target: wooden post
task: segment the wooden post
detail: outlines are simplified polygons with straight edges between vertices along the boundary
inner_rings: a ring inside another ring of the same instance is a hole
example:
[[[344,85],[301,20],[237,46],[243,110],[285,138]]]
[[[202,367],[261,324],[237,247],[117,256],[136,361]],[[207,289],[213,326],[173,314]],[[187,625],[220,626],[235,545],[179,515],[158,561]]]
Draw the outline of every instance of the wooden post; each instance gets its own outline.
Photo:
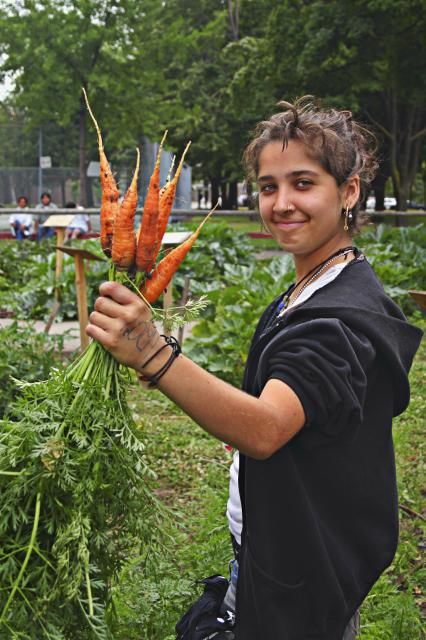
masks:
[[[88,322],[87,291],[83,257],[77,253],[74,257],[75,267],[75,278],[77,298],[78,315],[79,321],[81,350],[83,350],[89,345],[89,338],[85,332],[85,328]]]
[[[62,273],[63,267],[63,254],[60,250],[56,249],[55,279],[57,283]],[[63,245],[65,234],[65,227],[56,227],[57,243],[59,245]],[[55,288],[55,300],[60,301],[60,290],[57,285]]]
[[[180,244],[190,237],[191,232],[165,232],[162,242],[162,245],[165,249],[165,255],[171,251],[173,247]],[[163,295],[163,310],[165,311],[173,305],[173,279],[172,279],[166,289]],[[165,327],[163,327],[164,334],[167,335],[171,332],[166,331]]]
[[[179,304],[182,306],[186,305],[189,295],[189,291],[190,279],[187,275],[184,279],[184,285],[183,290],[182,297]],[[178,340],[181,345],[183,344],[184,334],[184,326],[180,326],[178,329],[178,337],[177,335]]]
[[[163,294],[163,310],[167,313],[167,309],[171,307],[173,303],[173,277],[165,290]],[[165,324],[163,327],[163,335],[170,335],[170,331],[167,330]],[[169,247],[164,253],[166,256],[171,250]]]
[[[70,224],[76,213],[72,214],[53,214],[49,216],[43,224],[43,227],[54,227],[57,235],[57,245],[63,245],[66,227]],[[55,316],[59,309],[60,299],[60,292],[59,287],[55,287],[55,304],[51,314],[51,318],[47,324],[45,330],[47,332],[51,325]],[[63,267],[63,254],[57,247],[56,252],[56,257],[55,276],[57,282],[61,275]]]
[[[426,291],[413,290],[409,290],[409,293],[411,296],[419,306],[423,312],[426,312]]]
[[[75,271],[75,277],[78,315],[79,325],[81,350],[83,350],[89,345],[89,338],[85,332],[88,321],[87,290],[86,281],[84,259],[102,261],[104,261],[104,259],[89,251],[84,249],[80,249],[73,247],[58,246],[57,249],[61,252],[65,253],[74,257]]]

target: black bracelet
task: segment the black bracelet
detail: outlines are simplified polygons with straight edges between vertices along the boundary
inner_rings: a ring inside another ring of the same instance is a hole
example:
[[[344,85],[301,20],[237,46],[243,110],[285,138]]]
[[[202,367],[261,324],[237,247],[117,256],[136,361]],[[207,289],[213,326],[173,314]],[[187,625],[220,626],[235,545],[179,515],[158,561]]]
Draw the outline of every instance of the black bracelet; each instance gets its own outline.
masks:
[[[162,335],[161,337],[165,338],[166,344],[161,347],[149,360],[145,362],[142,368],[148,363],[163,349],[167,346],[172,346],[172,352],[169,358],[166,362],[156,373],[151,376],[139,375],[139,379],[143,382],[149,382],[148,387],[152,388],[152,387],[156,386],[161,377],[165,374],[170,367],[173,362],[178,356],[181,352],[181,347],[177,339],[172,336],[168,336]]]
[[[167,341],[151,356],[142,364],[140,368],[143,369],[163,350],[168,346],[169,346],[169,343]],[[160,337],[166,337],[161,335]]]

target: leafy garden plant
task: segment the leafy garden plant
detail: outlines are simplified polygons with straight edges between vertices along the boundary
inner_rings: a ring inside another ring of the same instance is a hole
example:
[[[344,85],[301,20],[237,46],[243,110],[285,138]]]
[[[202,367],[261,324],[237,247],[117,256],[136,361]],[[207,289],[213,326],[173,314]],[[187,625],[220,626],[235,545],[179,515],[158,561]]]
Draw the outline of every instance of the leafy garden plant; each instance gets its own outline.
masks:
[[[64,359],[59,355],[62,351],[64,336],[50,336],[44,333],[37,332],[32,325],[19,323],[15,320],[0,330],[0,387],[2,391],[0,398],[0,419],[7,413],[8,407],[18,395],[19,391],[13,379],[25,380],[29,382],[33,382],[47,378],[52,367],[59,367]]]
[[[160,506],[149,483],[151,474],[143,454],[144,444],[125,397],[131,375],[98,343],[93,341],[82,354],[65,369],[52,369],[46,381],[17,383],[22,393],[9,405],[6,417],[0,421],[0,486],[2,497],[0,504],[0,636],[59,640],[95,637],[104,640],[111,637],[112,586],[122,565],[137,541],[144,544],[159,531]],[[134,222],[138,198],[137,189],[139,154],[132,182],[122,201],[104,151],[100,130],[88,105],[97,130],[100,156],[102,194],[100,239],[103,253],[109,258],[109,279],[122,282],[137,292],[150,304],[157,300],[197,238],[205,221],[181,244],[156,263],[176,190],[179,168],[160,193],[159,174],[161,146],[150,182],[139,232],[136,237]],[[169,326],[194,317],[205,304],[199,299],[182,310],[173,309],[165,319]],[[161,312],[153,310],[153,319],[163,318]]]
[[[425,224],[403,227],[394,227],[380,223],[377,227],[369,226],[356,240],[356,244],[363,250],[376,272],[389,296],[393,298],[406,314],[410,315],[416,311],[416,305],[409,295],[409,290],[426,290],[426,228]]]
[[[223,379],[237,386],[241,385],[246,359],[252,335],[260,314],[273,299],[288,288],[295,276],[291,257],[285,254],[270,261],[252,262],[248,265],[228,265],[225,270],[226,284],[218,282],[216,288],[209,293],[210,304],[202,318],[192,330],[192,334],[185,343],[185,352],[202,366]]]

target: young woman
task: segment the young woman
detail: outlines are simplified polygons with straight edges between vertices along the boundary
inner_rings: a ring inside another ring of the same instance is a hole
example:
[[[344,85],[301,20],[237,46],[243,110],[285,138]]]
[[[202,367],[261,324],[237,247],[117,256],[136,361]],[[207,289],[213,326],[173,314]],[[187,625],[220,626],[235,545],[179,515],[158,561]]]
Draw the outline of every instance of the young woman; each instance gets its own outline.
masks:
[[[245,155],[246,165],[259,184],[259,210],[265,225],[281,247],[293,255],[297,282],[262,313],[250,350],[241,391],[202,370],[159,335],[151,321],[150,312],[142,300],[119,283],[103,283],[86,333],[103,344],[119,361],[137,370],[144,385],[150,380],[209,433],[241,452],[234,466],[228,510],[231,532],[241,545],[237,586],[235,637],[239,640],[340,640],[351,637],[351,620],[371,587],[394,556],[398,532],[397,498],[391,429],[393,417],[405,409],[409,400],[408,372],[422,333],[407,323],[400,309],[387,297],[366,259],[352,244],[351,235],[356,226],[362,188],[373,178],[375,166],[370,135],[346,111],[322,110],[302,99],[259,125]],[[235,479],[239,462],[239,494]]]

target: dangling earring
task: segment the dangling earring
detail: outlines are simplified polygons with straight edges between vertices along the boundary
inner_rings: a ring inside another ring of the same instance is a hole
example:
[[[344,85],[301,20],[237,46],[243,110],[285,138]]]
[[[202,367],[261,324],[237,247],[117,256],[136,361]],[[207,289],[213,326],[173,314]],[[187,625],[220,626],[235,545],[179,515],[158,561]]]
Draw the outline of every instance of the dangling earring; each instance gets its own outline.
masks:
[[[349,230],[349,224],[351,223],[352,219],[352,214],[349,210],[349,205],[347,205],[345,210],[344,217],[345,217],[344,224],[344,230],[347,231]]]

